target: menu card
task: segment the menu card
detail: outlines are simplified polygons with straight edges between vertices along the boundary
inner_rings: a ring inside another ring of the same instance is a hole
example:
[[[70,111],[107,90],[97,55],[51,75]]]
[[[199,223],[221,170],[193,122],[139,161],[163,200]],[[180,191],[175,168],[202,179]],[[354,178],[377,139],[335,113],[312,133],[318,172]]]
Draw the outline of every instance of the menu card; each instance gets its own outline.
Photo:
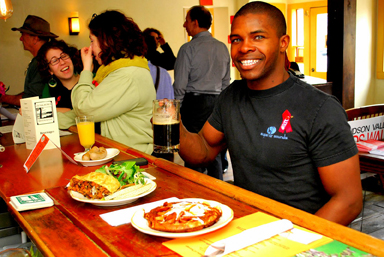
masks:
[[[364,152],[371,152],[371,151],[380,149],[384,148],[384,141],[376,140],[365,140],[367,141],[362,141],[356,142],[356,144],[358,148],[359,151]]]
[[[269,256],[290,257],[296,254],[328,243],[332,241],[332,239],[318,234],[301,227],[294,225],[294,229],[288,232],[283,233],[266,240],[229,254],[225,256]],[[228,225],[214,232],[193,237],[183,238],[179,238],[165,242],[162,244],[174,251],[183,256],[194,257],[194,256],[199,257],[203,255],[210,244],[232,236],[241,232],[247,229],[265,224],[279,220],[279,219],[265,213],[259,212],[231,221]],[[306,242],[305,238],[309,238],[314,238],[310,241]]]
[[[49,137],[50,141],[46,146],[45,149],[52,149],[56,148],[56,146],[60,147],[60,140],[58,122],[57,114],[56,110],[55,97],[39,99],[38,97],[32,97],[30,98],[21,99],[20,101],[22,112],[23,121],[24,129],[24,137],[26,144],[26,149],[33,149],[43,134]]]
[[[295,255],[295,257],[317,256],[325,257],[342,256],[364,257],[374,257],[374,256],[368,253],[335,240],[329,243],[307,251]]]

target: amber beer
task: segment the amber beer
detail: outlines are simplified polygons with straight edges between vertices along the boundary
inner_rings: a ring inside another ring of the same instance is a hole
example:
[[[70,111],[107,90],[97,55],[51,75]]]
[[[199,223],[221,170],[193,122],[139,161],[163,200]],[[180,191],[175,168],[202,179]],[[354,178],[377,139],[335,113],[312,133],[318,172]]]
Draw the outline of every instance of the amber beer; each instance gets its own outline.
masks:
[[[180,101],[178,100],[172,100],[164,99],[162,100],[154,100],[153,107],[153,128],[154,148],[154,152],[159,153],[171,153],[179,151],[179,145],[180,123],[179,119]]]

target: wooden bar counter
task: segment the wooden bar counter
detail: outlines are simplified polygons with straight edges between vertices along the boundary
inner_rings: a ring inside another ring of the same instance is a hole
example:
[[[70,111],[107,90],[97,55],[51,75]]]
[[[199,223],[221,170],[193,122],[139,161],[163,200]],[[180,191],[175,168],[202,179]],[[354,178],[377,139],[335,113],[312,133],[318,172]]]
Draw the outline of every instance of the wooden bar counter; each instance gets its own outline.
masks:
[[[74,174],[83,175],[93,171],[100,166],[84,167],[72,163],[64,157],[58,149],[44,150],[41,155],[28,173],[24,170],[23,165],[31,150],[27,150],[24,144],[6,146],[6,151],[0,154],[0,164],[4,165],[0,170],[0,196],[8,203],[11,196],[28,193],[44,191],[53,198],[55,205],[47,208],[20,212],[16,211],[12,206],[8,205],[10,212],[30,238],[45,256],[180,256],[161,243],[172,239],[153,236],[140,232],[129,224],[113,227],[100,218],[100,214],[172,197],[185,198],[200,198],[217,201],[230,207],[234,212],[235,219],[260,211],[270,214],[279,218],[289,219],[295,224],[306,228],[377,256],[384,256],[384,241],[323,219],[240,188],[165,160],[151,156],[96,134],[96,146],[119,148],[120,154],[113,160],[123,160],[144,157],[149,161],[148,165],[142,167],[147,172],[156,177],[157,188],[154,192],[129,204],[113,207],[100,207],[76,201],[69,196],[65,187]],[[74,153],[83,151],[76,134],[61,137],[61,147],[69,156],[73,157]]]

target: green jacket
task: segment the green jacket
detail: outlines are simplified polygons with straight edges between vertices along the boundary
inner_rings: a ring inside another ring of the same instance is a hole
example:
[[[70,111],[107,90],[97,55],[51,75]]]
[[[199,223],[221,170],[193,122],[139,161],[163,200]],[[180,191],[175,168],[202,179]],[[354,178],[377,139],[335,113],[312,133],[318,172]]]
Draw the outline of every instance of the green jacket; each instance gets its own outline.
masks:
[[[112,72],[96,87],[92,84],[93,74],[89,71],[83,71],[80,76],[79,82],[72,90],[72,97],[73,110],[59,115],[59,128],[65,129],[74,124],[74,118],[78,115],[93,115],[95,118],[95,122],[101,122],[101,135],[109,138],[151,155],[153,151],[153,136],[152,125],[150,121],[152,114],[152,103],[156,98],[156,94],[152,79],[149,70],[133,66],[120,68]]]

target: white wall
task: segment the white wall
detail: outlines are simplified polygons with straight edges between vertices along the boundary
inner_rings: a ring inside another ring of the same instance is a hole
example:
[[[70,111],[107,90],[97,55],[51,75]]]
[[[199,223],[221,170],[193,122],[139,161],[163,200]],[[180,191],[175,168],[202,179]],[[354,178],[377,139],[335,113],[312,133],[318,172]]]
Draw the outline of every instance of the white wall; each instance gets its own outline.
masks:
[[[374,103],[375,87],[375,60],[374,56],[376,51],[375,36],[376,4],[377,0],[358,0],[356,10],[356,39],[355,74],[355,107],[372,104]]]
[[[22,43],[19,41],[20,33],[11,31],[11,27],[21,27],[27,15],[32,14],[43,17],[50,22],[52,31],[62,39],[80,48],[89,44],[87,24],[93,13],[99,13],[106,9],[118,9],[123,11],[127,16],[131,16],[141,29],[148,27],[154,27],[160,30],[176,54],[184,41],[184,30],[182,26],[184,21],[183,9],[199,4],[198,0],[104,0],[24,0],[12,0],[14,15],[6,21],[0,20],[0,80],[11,87],[9,94],[15,94],[23,91],[24,79],[24,72],[33,55],[23,49]],[[377,0],[357,0],[356,53],[356,67],[355,106],[359,106],[384,102],[384,80],[376,79],[375,73],[376,39],[376,10]],[[214,0],[214,7],[227,7],[229,16],[234,14],[248,0]],[[77,36],[68,36],[68,18],[72,11],[78,11],[81,23],[81,33]],[[308,0],[270,0],[270,2],[289,3],[309,2]],[[227,44],[227,37],[220,40]]]
[[[59,38],[80,48],[90,44],[87,25],[93,13],[99,13],[107,9],[117,9],[122,11],[128,16],[132,17],[142,30],[148,27],[153,27],[158,29],[163,33],[166,40],[170,45],[176,55],[180,47],[184,43],[184,30],[183,25],[184,21],[183,8],[200,4],[198,0],[105,0],[12,0],[14,12],[13,16],[6,21],[0,20],[0,80],[11,87],[9,94],[15,94],[23,91],[24,79],[24,72],[32,56],[28,51],[24,51],[21,41],[19,41],[20,33],[11,31],[11,27],[21,27],[28,14],[37,15],[47,20],[51,25],[51,31],[59,36]],[[73,11],[79,12],[81,31],[78,36],[68,36],[68,18]],[[235,11],[235,0],[221,0],[219,1],[214,1],[214,7],[227,7],[229,15],[234,15]],[[219,39],[228,45],[227,35],[223,38]],[[226,23],[229,24],[229,17]]]

